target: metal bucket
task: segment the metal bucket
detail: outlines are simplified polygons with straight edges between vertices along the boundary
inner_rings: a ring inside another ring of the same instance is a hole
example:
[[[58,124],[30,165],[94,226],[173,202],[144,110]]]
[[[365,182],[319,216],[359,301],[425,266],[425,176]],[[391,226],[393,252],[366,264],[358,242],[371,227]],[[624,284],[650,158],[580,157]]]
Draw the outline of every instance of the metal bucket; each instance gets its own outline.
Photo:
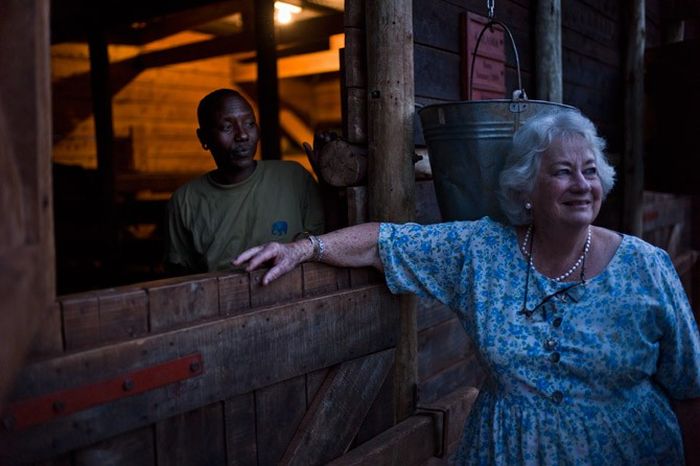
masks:
[[[546,101],[528,100],[475,100],[429,105],[419,110],[424,136],[428,149],[437,198],[443,220],[474,220],[487,215],[498,220],[505,220],[496,197],[499,181],[499,175],[511,146],[513,133],[526,121],[536,115],[574,108],[570,106]]]
[[[528,100],[522,87],[518,54],[513,37],[506,25],[493,19],[482,30],[473,53],[473,65],[483,33],[495,24],[501,26],[508,35],[513,49],[517,68],[519,89],[515,91],[513,100],[474,100],[428,105],[419,110],[424,136],[428,149],[438,203],[444,220],[474,220],[487,215],[498,220],[505,220],[496,196],[499,175],[512,144],[512,136],[521,125],[535,115],[575,108],[567,105],[546,101]],[[472,65],[469,94],[470,98],[474,69]]]

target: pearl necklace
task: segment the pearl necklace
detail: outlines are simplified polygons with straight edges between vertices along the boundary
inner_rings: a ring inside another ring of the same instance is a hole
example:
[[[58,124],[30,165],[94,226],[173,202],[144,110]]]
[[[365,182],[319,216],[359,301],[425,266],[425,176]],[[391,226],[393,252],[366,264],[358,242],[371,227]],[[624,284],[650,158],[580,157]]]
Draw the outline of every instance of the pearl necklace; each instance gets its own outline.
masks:
[[[571,268],[566,272],[552,280],[559,282],[570,276],[575,270],[579,268],[585,259],[588,253],[590,248],[592,235],[591,230],[590,224],[587,232],[587,236],[582,253]],[[534,253],[528,251],[528,245],[532,232],[533,227],[531,223],[527,230],[521,246],[521,250],[525,257],[528,257],[528,265],[533,271],[537,271],[534,265]]]

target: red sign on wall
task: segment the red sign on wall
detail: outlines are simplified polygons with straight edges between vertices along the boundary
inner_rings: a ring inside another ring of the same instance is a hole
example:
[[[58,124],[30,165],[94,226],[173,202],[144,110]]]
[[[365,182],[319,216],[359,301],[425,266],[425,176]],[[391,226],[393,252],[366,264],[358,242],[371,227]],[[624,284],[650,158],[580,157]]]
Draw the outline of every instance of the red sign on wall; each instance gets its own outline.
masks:
[[[472,63],[474,49],[480,33],[488,22],[488,18],[469,12],[460,16],[461,42],[460,52],[461,56],[461,96],[464,100],[469,99],[469,82],[472,65],[474,68],[472,90],[472,100],[493,99],[501,99],[506,97],[505,78],[505,61],[504,32],[500,27],[495,26],[485,31],[481,40],[474,63]]]

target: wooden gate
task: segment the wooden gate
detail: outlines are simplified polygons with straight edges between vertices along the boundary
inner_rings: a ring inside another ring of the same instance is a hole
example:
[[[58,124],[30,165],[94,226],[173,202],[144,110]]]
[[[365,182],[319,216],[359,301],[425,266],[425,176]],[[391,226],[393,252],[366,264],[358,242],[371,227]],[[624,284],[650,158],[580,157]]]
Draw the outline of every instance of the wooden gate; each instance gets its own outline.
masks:
[[[355,443],[360,443],[393,426],[391,370],[398,326],[396,300],[371,270],[336,269],[315,264],[307,264],[263,290],[259,284],[262,273],[209,274],[60,297],[37,342],[33,361],[21,373],[8,411],[3,417],[2,447],[5,462],[30,463],[54,458],[51,464],[147,464],[320,464],[342,455]]]

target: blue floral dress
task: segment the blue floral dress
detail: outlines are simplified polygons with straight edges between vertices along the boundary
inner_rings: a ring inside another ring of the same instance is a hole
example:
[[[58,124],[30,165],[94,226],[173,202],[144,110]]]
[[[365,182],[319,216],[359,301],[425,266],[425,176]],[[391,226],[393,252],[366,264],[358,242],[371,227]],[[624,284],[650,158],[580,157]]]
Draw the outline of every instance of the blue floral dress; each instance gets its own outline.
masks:
[[[526,305],[532,312],[530,317],[522,313],[528,264],[519,251],[515,229],[485,218],[474,222],[459,222],[428,226],[384,224],[380,225],[379,250],[389,288],[395,293],[410,292],[437,299],[454,310],[475,344],[488,376],[467,422],[457,458],[460,465],[683,465],[683,453],[680,429],[668,398],[683,399],[700,397],[700,335],[685,294],[667,253],[634,237],[624,236],[614,257],[604,271],[580,285],[564,290],[573,283],[559,283],[531,270]]]

